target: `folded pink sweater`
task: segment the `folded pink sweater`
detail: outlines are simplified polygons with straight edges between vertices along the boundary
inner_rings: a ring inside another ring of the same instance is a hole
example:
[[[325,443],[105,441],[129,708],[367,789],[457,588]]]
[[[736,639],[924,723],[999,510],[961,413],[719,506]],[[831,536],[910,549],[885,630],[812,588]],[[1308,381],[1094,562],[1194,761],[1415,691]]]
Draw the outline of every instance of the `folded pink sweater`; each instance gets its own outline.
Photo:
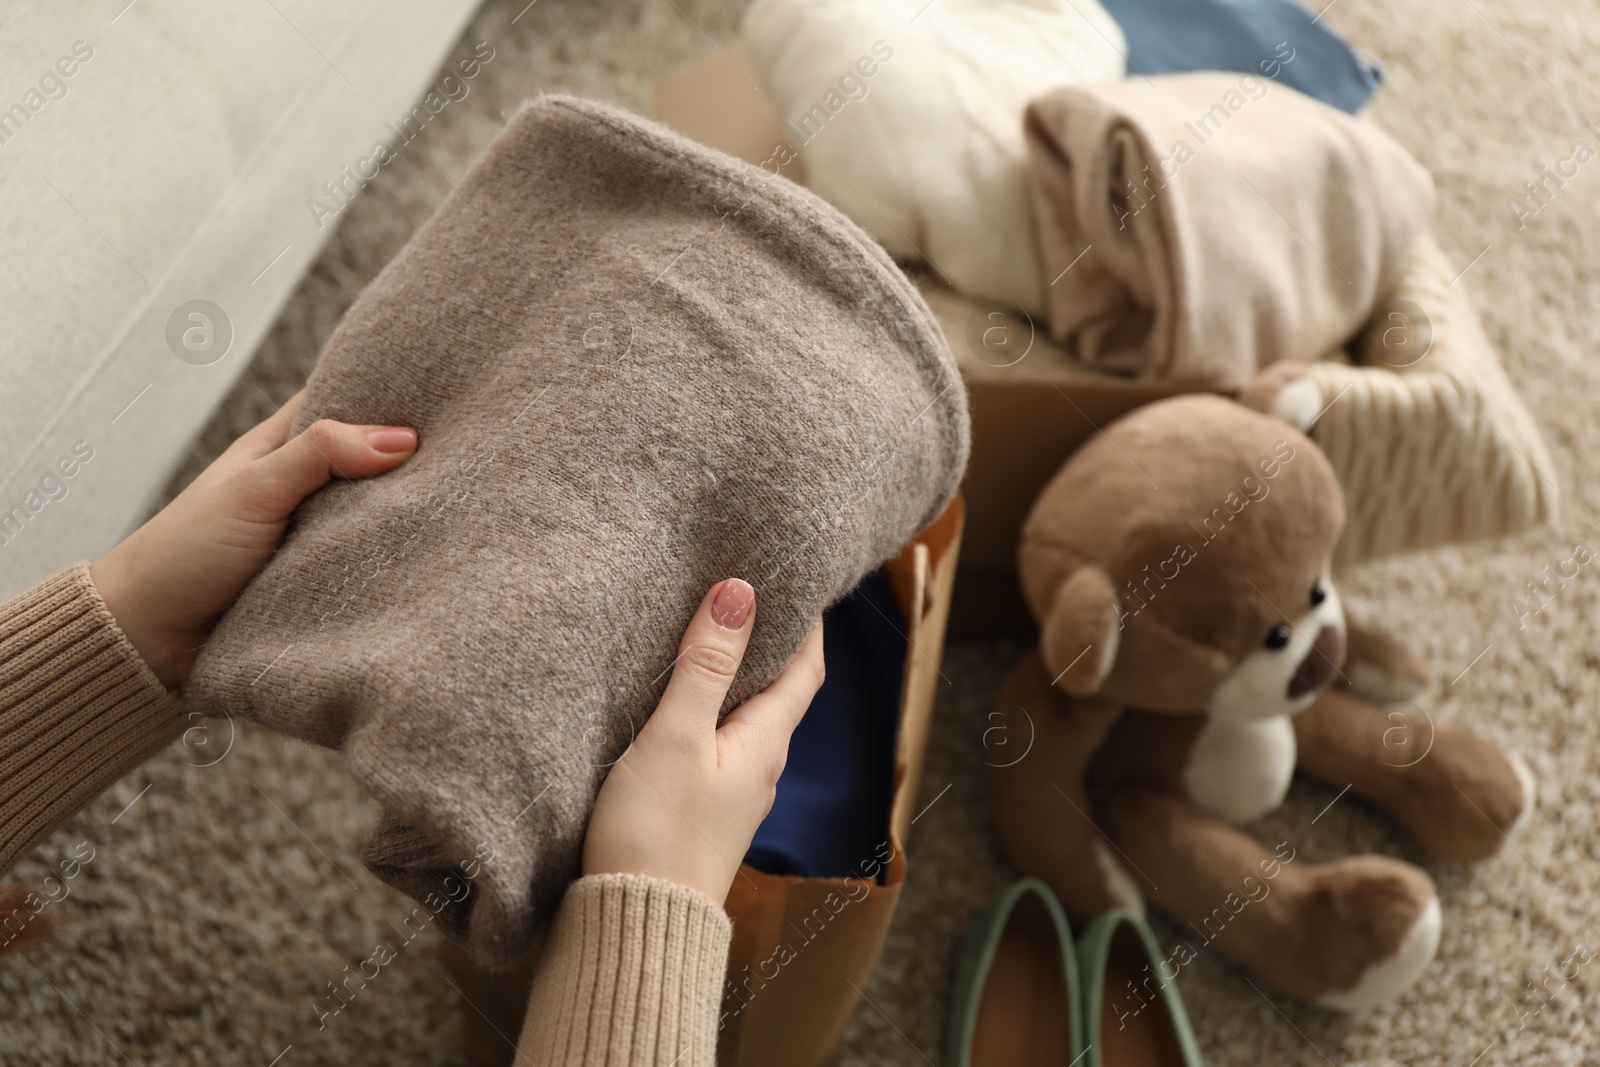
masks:
[[[1429,174],[1383,131],[1286,86],[1250,76],[1202,72],[1061,87],[1030,103],[1025,119],[1029,176],[1045,274],[1051,335],[1083,361],[1101,370],[1147,378],[1185,379],[1210,386],[1243,388],[1263,367],[1280,360],[1318,360],[1350,339],[1397,282],[1410,245],[1426,227],[1434,196]]]

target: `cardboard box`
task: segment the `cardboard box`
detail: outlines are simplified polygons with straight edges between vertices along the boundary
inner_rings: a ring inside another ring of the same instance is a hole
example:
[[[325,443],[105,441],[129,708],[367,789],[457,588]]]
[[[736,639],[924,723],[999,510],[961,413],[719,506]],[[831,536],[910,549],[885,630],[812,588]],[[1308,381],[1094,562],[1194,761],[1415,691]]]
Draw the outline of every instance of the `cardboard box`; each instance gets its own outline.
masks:
[[[1034,629],[1016,577],[1015,554],[1020,528],[1035,497],[1071,451],[1106,424],[1146,402],[1200,389],[1195,383],[1137,381],[1089,372],[1049,340],[1045,326],[1001,304],[980,302],[952,290],[930,272],[910,271],[942,326],[968,386],[973,435],[972,455],[962,488],[967,517],[950,625],[951,637],[1033,636]],[[759,86],[761,80],[741,45],[727,46],[660,82],[651,115],[684,135],[803,185],[804,171],[783,120]]]
[[[725,904],[734,926],[716,1059],[724,1067],[815,1067],[833,1055],[880,953],[908,871],[905,853],[926,749],[963,527],[963,503],[958,497],[935,523],[916,537],[885,568],[904,626],[906,649],[897,728],[892,801],[882,847],[858,867],[858,878],[807,878],[769,875],[743,865]],[[448,944],[442,951],[461,996],[467,1061],[475,1067],[511,1067],[541,948],[535,945],[523,966],[509,975],[490,975],[477,968],[465,951]]]
[[[907,641],[898,724],[890,820],[878,855],[862,859],[881,870],[862,869],[860,878],[807,878],[767,875],[745,865],[725,904],[734,926],[717,1061],[724,1067],[813,1067],[832,1057],[879,956],[907,874],[905,850],[918,793],[962,537],[964,504],[958,499],[887,566],[888,580],[904,621]]]

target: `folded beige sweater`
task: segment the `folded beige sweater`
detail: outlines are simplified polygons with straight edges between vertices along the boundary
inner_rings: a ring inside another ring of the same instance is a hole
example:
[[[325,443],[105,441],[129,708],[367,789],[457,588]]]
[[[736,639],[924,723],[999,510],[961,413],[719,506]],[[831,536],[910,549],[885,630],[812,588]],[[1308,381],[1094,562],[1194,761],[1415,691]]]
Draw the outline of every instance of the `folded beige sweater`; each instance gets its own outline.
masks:
[[[1314,360],[1353,336],[1380,297],[1392,288],[1407,251],[1432,211],[1433,188],[1427,172],[1384,132],[1287,87],[1250,75],[1196,73],[1064,87],[1032,102],[1025,117],[1030,181],[1046,284],[1051,335],[1093,368],[1148,378],[1179,378],[1222,387],[1243,387],[1265,366],[1279,360]]]
[[[109,613],[81,563],[0,604],[0,875],[5,872],[64,821],[129,771],[164,748],[182,731],[179,705],[155,678]],[[732,926],[719,904],[687,887],[636,875],[606,874],[585,877],[570,887],[540,959],[538,976],[517,1051],[518,1064],[608,1067],[710,1067],[715,1062],[716,1026]],[[0,953],[19,932],[14,920],[0,934]]]
[[[576,872],[585,824],[601,779],[657,704],[696,604],[717,580],[740,575],[758,591],[755,631],[726,705],[730,709],[775,679],[820,614],[939,514],[957,487],[968,451],[965,394],[938,327],[913,287],[869,236],[809,192],[607,105],[548,96],[520,110],[451,197],[347,313],[307,384],[301,418],[416,426],[420,451],[402,469],[372,480],[332,484],[302,505],[286,542],[216,627],[185,693],[197,709],[236,714],[342,753],[351,773],[385,811],[364,858],[375,874],[420,900],[448,896],[436,921],[490,969],[514,966]]]

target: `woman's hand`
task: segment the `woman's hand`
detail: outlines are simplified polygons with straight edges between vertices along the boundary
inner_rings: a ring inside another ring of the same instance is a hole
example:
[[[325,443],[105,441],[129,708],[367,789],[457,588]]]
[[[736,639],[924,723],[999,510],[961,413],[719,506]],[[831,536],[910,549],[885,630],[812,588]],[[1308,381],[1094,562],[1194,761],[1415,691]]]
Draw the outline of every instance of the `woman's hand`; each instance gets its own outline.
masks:
[[[183,685],[215,620],[273,553],[296,506],[333,477],[356,479],[382,474],[405,463],[417,450],[417,433],[407,428],[350,425],[329,420],[317,421],[291,440],[289,427],[302,397],[298,393],[277,413],[238,439],[168,506],[90,567],[92,580],[117,622],[163,684],[172,689]]]
[[[583,858],[584,873],[637,873],[687,885],[722,903],[755,832],[772,805],[791,736],[824,679],[821,623],[814,627],[791,664],[769,687],[737,708],[718,727],[717,716],[747,647],[754,616],[755,591],[743,580],[729,578],[708,593],[686,631],[671,678],[659,706],[603,783],[587,832]]]

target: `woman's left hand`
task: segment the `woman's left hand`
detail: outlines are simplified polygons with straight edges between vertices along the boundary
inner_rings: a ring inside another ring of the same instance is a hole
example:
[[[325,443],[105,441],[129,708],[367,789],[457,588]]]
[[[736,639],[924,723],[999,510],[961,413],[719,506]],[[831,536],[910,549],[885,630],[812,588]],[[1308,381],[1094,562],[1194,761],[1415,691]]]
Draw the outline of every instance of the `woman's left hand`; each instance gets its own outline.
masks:
[[[685,632],[672,674],[659,705],[602,785],[587,831],[583,854],[584,874],[633,873],[687,885],[722,905],[752,837],[771,807],[793,733],[824,679],[822,623],[813,628],[790,664],[773,683],[732,711],[719,725],[717,716],[741,663],[754,624],[755,590],[741,579],[727,579],[708,592]]]
[[[239,438],[169,505],[90,567],[91,578],[120,627],[163,684],[172,689],[183,685],[215,620],[271,556],[299,502],[334,478],[363,479],[400,467],[416,453],[417,433],[409,428],[353,425],[320,419],[291,438],[290,425],[302,397],[297,393],[274,415]]]

